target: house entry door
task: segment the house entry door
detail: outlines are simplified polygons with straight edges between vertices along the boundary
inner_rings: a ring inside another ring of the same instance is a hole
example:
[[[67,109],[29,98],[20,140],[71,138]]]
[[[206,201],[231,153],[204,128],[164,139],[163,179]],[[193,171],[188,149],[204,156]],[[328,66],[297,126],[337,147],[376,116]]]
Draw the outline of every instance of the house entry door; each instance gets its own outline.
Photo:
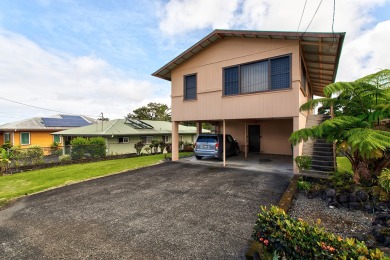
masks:
[[[260,153],[260,125],[248,125],[248,130],[249,146],[248,148],[249,152]]]

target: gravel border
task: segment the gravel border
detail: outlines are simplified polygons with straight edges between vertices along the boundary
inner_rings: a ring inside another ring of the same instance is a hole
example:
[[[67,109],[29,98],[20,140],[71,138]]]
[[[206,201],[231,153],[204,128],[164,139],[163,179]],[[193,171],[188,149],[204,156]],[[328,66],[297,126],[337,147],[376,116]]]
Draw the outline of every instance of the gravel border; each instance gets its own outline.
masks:
[[[342,237],[342,238],[351,237],[360,238],[370,234],[372,226],[372,222],[375,217],[373,214],[358,210],[351,210],[344,208],[336,208],[332,206],[328,206],[326,202],[318,198],[309,199],[303,194],[297,193],[295,197],[288,213],[291,217],[300,218],[309,223],[313,224],[317,224],[317,219],[321,220],[320,226],[324,228],[326,231],[331,232]]]

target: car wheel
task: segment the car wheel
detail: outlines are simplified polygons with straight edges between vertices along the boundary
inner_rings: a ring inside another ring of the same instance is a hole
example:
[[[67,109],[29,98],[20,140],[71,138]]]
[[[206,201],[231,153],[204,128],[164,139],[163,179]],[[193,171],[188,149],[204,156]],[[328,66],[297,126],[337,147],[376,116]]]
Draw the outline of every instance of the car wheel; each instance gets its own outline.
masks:
[[[240,150],[239,147],[236,147],[235,151],[235,155],[238,156],[240,154]]]
[[[202,158],[202,156],[195,156],[197,160],[201,160]]]

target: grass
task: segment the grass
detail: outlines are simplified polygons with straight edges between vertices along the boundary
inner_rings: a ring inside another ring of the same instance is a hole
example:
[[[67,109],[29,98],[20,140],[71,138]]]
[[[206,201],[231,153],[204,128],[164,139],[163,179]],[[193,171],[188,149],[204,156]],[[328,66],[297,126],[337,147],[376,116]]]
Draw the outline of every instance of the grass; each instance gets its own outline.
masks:
[[[337,157],[337,170],[341,172],[347,172],[352,173],[352,167],[350,161],[345,157]]]
[[[5,175],[0,177],[0,207],[5,205],[13,199],[29,194],[63,186],[68,184],[80,182],[94,178],[105,176],[155,164],[164,159],[164,154],[157,154],[159,155],[144,156],[131,158],[112,160],[90,163],[61,166],[45,169],[37,170],[10,175]],[[180,157],[191,155],[194,153],[180,153]]]

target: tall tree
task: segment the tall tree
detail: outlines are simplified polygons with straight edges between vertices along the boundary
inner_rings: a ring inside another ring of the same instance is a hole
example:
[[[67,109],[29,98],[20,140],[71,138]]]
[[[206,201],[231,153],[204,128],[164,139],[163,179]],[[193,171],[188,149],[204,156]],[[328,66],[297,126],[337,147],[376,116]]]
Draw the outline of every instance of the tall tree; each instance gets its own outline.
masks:
[[[381,120],[390,118],[390,86],[389,82],[390,74],[390,70],[384,70],[379,72],[365,77],[352,82],[339,82],[328,85],[324,90],[325,98],[310,101],[300,107],[301,110],[311,110],[315,105],[320,104],[327,106],[333,105],[337,107],[335,118],[327,120],[318,126],[299,130],[292,133],[290,140],[294,145],[301,141],[306,141],[310,138],[323,138],[330,142],[334,142],[337,146],[340,152],[344,154],[351,162],[354,173],[354,179],[357,183],[364,178],[373,180],[371,174],[377,177],[384,168],[389,167],[390,157],[390,130],[387,126],[378,130]]]
[[[170,109],[166,104],[158,103],[151,102],[145,106],[143,106],[134,110],[133,109],[133,113],[130,113],[125,117],[131,119],[146,120],[167,121],[171,121],[171,114]]]

